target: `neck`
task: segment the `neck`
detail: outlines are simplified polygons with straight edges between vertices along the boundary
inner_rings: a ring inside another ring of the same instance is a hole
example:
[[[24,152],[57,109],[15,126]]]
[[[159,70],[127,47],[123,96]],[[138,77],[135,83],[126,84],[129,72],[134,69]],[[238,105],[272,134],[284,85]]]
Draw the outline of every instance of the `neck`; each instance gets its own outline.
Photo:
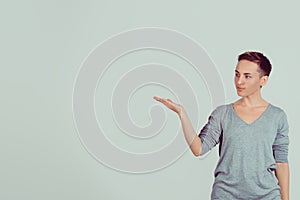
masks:
[[[260,93],[260,92],[257,93],[249,96],[243,97],[239,100],[240,104],[248,107],[263,106],[267,104],[268,104],[262,97]]]

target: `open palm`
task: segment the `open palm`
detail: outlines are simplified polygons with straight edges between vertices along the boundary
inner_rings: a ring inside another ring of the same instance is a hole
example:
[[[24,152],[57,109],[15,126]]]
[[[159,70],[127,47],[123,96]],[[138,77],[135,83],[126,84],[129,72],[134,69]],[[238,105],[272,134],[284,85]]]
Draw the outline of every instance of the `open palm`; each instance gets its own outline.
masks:
[[[164,105],[178,114],[181,112],[182,108],[182,106],[181,105],[174,102],[170,99],[161,98],[156,96],[154,96],[153,99],[154,99],[164,104]]]

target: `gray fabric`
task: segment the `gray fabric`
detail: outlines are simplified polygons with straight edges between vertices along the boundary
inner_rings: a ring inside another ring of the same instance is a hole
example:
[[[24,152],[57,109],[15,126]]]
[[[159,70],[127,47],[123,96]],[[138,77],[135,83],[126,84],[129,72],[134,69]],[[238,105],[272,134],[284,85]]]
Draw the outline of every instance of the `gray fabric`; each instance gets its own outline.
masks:
[[[232,104],[216,107],[210,116],[206,125],[204,126],[199,135],[203,144],[202,147],[202,154],[206,153],[222,141],[219,160],[215,170],[215,179],[212,190],[211,199],[232,200],[238,199],[240,200],[245,199],[249,200],[251,199],[280,200],[280,190],[277,179],[274,173],[276,166],[276,162],[288,162],[288,146],[289,142],[288,133],[288,124],[285,112],[281,109],[271,104],[267,108],[261,116],[257,120],[250,124],[248,124],[239,117],[234,110]]]

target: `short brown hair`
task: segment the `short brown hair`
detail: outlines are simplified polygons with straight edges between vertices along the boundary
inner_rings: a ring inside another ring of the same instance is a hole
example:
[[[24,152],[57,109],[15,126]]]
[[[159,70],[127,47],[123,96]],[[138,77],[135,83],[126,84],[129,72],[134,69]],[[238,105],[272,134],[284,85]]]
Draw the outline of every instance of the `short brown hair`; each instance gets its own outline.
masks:
[[[259,68],[259,72],[261,76],[269,76],[272,68],[272,66],[269,60],[266,56],[259,52],[248,51],[248,52],[243,53],[238,56],[238,61],[243,60],[247,60],[254,63],[258,64]]]

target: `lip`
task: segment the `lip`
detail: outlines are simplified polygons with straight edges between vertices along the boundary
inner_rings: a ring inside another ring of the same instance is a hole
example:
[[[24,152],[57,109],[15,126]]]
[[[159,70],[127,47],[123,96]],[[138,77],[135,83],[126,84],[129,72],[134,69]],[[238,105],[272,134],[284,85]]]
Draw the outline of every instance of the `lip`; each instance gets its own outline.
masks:
[[[245,88],[236,87],[237,90],[239,91],[243,91]]]

